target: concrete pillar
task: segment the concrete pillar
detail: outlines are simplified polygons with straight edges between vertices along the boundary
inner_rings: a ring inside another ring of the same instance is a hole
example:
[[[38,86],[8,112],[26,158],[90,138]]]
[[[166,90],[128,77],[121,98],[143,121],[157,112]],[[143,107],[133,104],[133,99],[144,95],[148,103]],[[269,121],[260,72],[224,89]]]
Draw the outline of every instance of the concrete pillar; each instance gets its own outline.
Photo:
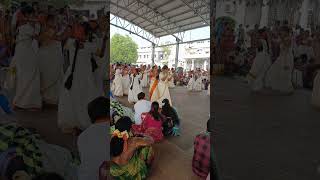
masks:
[[[176,40],[176,51],[175,62],[175,66],[173,67],[177,68],[178,67],[179,53],[179,45],[180,41],[177,37]]]
[[[194,61],[194,59],[192,59],[192,63],[191,70],[194,70],[195,67],[193,66],[195,66]]]
[[[152,43],[152,49],[151,58],[152,64],[151,62],[152,66],[156,63],[154,63],[155,49],[155,43]]]

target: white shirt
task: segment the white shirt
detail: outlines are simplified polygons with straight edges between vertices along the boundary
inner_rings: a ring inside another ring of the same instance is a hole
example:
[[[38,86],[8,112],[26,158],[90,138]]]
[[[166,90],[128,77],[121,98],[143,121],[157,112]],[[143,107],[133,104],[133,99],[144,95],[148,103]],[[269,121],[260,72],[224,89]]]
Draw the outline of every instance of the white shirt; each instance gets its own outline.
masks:
[[[151,108],[151,102],[143,99],[144,100],[140,100],[134,105],[135,115],[135,124],[140,125],[142,123],[141,118],[141,114],[147,112],[149,112]]]
[[[78,139],[78,151],[79,149],[81,163],[79,169],[79,180],[99,180],[99,169],[101,165],[102,165],[104,161],[110,161],[110,149],[109,151],[110,140],[108,134],[109,127],[109,123],[101,123],[93,124],[83,132],[80,135]]]

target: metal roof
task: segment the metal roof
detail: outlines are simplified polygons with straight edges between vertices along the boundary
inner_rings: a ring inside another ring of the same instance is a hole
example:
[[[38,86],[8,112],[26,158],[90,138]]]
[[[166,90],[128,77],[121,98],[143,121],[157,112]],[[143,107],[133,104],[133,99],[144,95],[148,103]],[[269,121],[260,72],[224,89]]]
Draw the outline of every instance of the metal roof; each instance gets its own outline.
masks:
[[[123,19],[133,24],[150,33],[156,37],[160,37],[168,35],[172,35],[176,37],[175,34],[194,29],[211,25],[210,24],[210,0],[110,0],[110,13]]]

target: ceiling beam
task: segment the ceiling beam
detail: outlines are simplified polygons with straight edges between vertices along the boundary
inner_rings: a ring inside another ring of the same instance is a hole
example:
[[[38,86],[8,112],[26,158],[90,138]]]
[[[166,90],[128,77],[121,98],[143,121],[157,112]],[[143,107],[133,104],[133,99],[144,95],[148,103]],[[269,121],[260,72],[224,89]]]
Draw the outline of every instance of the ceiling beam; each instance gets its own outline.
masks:
[[[173,16],[170,16],[170,19],[172,19],[185,14],[188,13],[193,12],[193,11],[189,9],[190,10],[186,10]],[[172,9],[165,12],[162,13],[165,14],[171,11],[176,10],[175,8]],[[201,8],[206,7],[203,5],[201,6],[198,7]],[[160,21],[158,22],[161,23],[164,21],[164,20]],[[201,14],[203,15],[207,14],[205,13]],[[169,23],[165,25],[170,25],[170,23]],[[185,7],[183,6],[178,6],[181,7]],[[147,25],[150,26],[152,25]],[[209,11],[208,13],[210,13]]]
[[[181,27],[181,31],[178,32],[178,31],[175,33],[185,32],[190,30],[197,29],[205,27],[208,27],[208,25],[204,24],[200,26],[198,26],[195,28],[196,27],[184,28],[185,27],[186,27],[197,24],[202,23],[204,22],[202,21],[197,21],[199,22],[195,22],[188,24],[184,25]],[[160,33],[156,33],[154,34],[158,37],[162,37],[167,35],[162,33],[164,32],[158,32]]]
[[[121,29],[126,31],[139,37],[151,43],[155,43],[145,37],[142,36],[137,33],[136,33],[125,28],[120,26],[113,23],[110,23],[110,25],[114,26]]]
[[[182,42],[184,41],[180,42],[178,43],[180,44],[184,44],[196,42],[204,41],[208,41],[209,40],[210,42],[210,38],[206,38],[204,39],[200,39],[188,41]],[[169,43],[171,44],[158,45],[155,47],[163,47],[168,46],[177,45],[177,43]]]
[[[171,32],[164,28],[162,27],[164,26],[158,25],[154,22],[153,22],[149,19],[138,14],[139,13],[134,12],[131,10],[127,8],[113,2],[110,2],[110,4],[115,6],[128,12],[135,15],[136,16],[138,16],[144,20],[152,24],[153,24],[161,29],[170,35],[174,36],[174,37],[179,39],[178,37],[174,35],[175,34]],[[141,1],[137,0],[138,2],[139,4],[140,2]],[[154,33],[147,31],[152,34]],[[143,4],[141,4],[145,6],[147,5]],[[151,7],[146,7],[149,8]],[[117,16],[119,16],[118,14]]]
[[[180,24],[182,22],[188,20],[195,18],[198,18],[198,16],[190,16],[192,17],[183,18],[185,19],[178,20],[176,21],[179,21]],[[149,29],[149,31],[153,31],[154,29],[158,29],[156,28],[151,28],[153,29]],[[162,25],[165,26],[170,24],[164,24],[166,25]],[[203,15],[207,14],[205,13],[203,14],[201,15]],[[148,29],[146,27],[148,26],[145,27],[143,28]],[[151,25],[147,25],[149,26]],[[180,26],[179,25],[179,27],[180,27]]]
[[[199,16],[207,25],[211,25],[210,24],[203,16],[198,13],[198,10],[193,7],[187,2],[184,0],[179,0],[182,2],[188,7],[192,10],[193,10],[195,14]]]

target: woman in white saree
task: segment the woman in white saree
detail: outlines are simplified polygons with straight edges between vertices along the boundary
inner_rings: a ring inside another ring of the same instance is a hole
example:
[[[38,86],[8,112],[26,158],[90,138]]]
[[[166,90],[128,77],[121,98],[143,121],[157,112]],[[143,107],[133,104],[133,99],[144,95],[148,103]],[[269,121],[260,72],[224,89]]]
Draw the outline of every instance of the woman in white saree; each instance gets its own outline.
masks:
[[[168,99],[171,106],[172,106],[172,103],[169,88],[169,82],[170,82],[172,78],[169,72],[169,70],[167,66],[166,65],[162,67],[162,72],[160,72],[159,77],[153,82],[155,83],[152,88],[150,92],[150,98],[151,102],[157,101],[159,104],[161,108],[162,106],[162,102],[164,99]]]
[[[42,101],[40,93],[40,77],[39,66],[38,62],[37,55],[33,46],[34,41],[35,31],[32,21],[27,21],[26,23],[18,27],[18,33],[16,38],[16,42],[15,53],[10,66],[16,69],[16,89],[15,96],[13,102],[15,108],[18,108],[34,110],[38,110],[42,108]],[[27,8],[24,11],[24,15],[26,19],[30,19],[32,16],[34,10]]]
[[[123,75],[122,73],[122,81],[123,95],[128,95],[130,86],[130,76],[129,76],[127,67],[124,67],[122,71]]]
[[[173,67],[170,72],[169,70],[169,72],[171,77],[172,77],[170,81],[169,82],[169,88],[174,88],[175,86],[174,78],[175,76],[175,70]]]
[[[191,70],[188,74],[190,78],[187,85],[187,89],[190,91],[192,91],[195,83],[195,75]]]
[[[66,44],[65,48],[69,50],[69,59],[71,64],[65,74],[62,88],[60,92],[58,111],[58,125],[64,133],[69,133],[74,132],[77,130],[83,130],[89,127],[91,123],[87,110],[87,106],[89,102],[98,97],[103,95],[103,89],[100,83],[96,81],[96,71],[99,69],[95,60],[99,56],[97,49],[103,49],[105,48],[98,47],[96,42],[92,42],[88,41],[82,42],[73,38],[69,38]],[[76,54],[77,48],[78,50]],[[72,81],[68,80],[72,79]]]
[[[149,71],[146,69],[146,65],[144,65],[143,64],[141,73],[142,75],[141,86],[144,88],[148,86],[148,75]]]
[[[61,45],[61,42],[57,40],[56,31],[56,26],[55,17],[52,15],[48,15],[46,25],[40,36],[40,47],[38,52],[39,68],[40,66],[41,93],[44,103],[58,105],[59,90],[62,83],[63,71],[63,57]]]
[[[198,68],[195,74],[195,81],[193,85],[193,91],[201,91],[203,86],[203,84],[202,79],[203,81],[201,74],[201,70],[199,69]]]
[[[270,69],[267,73],[266,80],[266,86],[272,90],[281,94],[289,94],[293,93],[294,90],[292,82],[292,73],[294,65],[293,55],[292,48],[292,44],[290,34],[290,30],[287,28],[282,28],[281,32],[280,30],[281,35],[280,54],[276,61],[271,65]]]
[[[130,70],[132,70],[131,78],[131,82],[128,93],[128,102],[131,103],[136,103],[138,100],[138,94],[141,92],[143,92],[141,84],[141,76],[134,67]]]
[[[116,69],[115,73],[115,77],[113,81],[112,88],[113,95],[118,97],[122,97],[124,93],[123,90],[122,78],[121,71],[120,69]]]
[[[271,58],[268,52],[268,48],[267,43],[265,40],[260,40],[260,44],[259,45],[257,54],[254,60],[249,73],[247,76],[248,79],[251,86],[252,91],[255,92],[259,91],[263,89],[265,85],[265,79],[266,73],[270,67],[271,65]]]

